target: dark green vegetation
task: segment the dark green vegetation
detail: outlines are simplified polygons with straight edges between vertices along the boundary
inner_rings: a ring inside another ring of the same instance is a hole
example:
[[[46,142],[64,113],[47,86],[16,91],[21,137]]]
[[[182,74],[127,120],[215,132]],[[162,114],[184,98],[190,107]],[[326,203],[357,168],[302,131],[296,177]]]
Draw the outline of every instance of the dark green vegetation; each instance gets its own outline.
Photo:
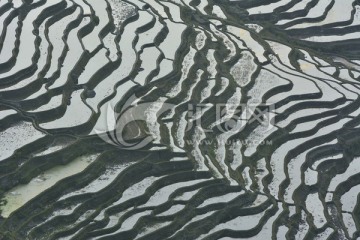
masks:
[[[14,1],[0,0],[0,115],[0,239],[190,239],[356,239],[360,237],[360,207],[358,195],[360,191],[359,85],[360,69],[358,31],[360,20],[359,1],[312,0],[252,1],[198,0],[189,1],[135,0],[62,0]],[[251,113],[256,110],[269,111],[270,126],[262,125],[268,118]],[[154,141],[140,146],[150,135]],[[122,117],[127,108],[131,110],[129,116]]]

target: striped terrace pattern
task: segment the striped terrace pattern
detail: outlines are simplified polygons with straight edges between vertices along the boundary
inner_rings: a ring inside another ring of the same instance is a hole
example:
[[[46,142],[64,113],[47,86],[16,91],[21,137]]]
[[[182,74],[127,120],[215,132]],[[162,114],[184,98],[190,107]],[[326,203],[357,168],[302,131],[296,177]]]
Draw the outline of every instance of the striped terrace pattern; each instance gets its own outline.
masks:
[[[354,0],[118,0],[0,0],[0,239],[147,239],[222,239],[360,239],[360,127],[360,62],[359,53],[360,1]],[[117,126],[124,126],[124,136],[118,136]],[[121,117],[130,108],[130,119]]]

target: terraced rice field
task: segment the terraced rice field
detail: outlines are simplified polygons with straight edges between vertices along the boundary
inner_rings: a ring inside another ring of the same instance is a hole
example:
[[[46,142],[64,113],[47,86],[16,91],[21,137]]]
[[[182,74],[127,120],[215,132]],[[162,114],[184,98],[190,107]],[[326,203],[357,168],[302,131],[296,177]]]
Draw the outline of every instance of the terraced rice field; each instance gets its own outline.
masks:
[[[62,0],[0,0],[0,240],[45,239],[92,239],[143,240],[248,239],[360,239],[360,2],[356,0]]]

